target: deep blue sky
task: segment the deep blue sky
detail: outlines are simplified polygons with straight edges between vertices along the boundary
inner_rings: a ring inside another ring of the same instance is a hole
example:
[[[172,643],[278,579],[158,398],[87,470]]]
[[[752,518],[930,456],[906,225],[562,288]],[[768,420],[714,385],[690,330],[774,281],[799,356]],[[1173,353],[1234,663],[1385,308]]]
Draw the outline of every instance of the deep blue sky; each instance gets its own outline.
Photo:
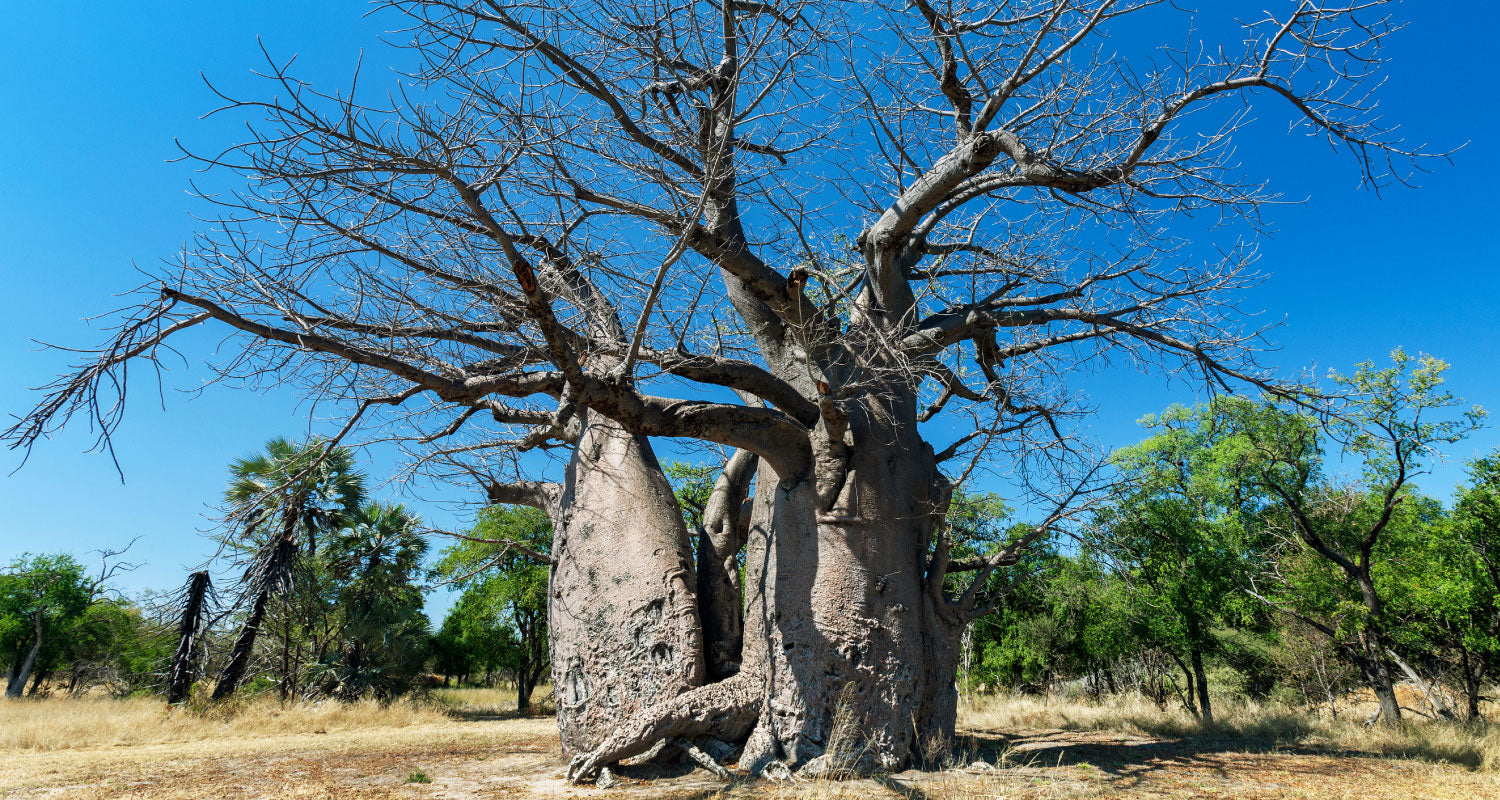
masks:
[[[301,74],[343,83],[363,48],[375,56],[384,19],[362,19],[363,2],[191,2],[156,0],[134,4],[20,0],[6,5],[0,35],[0,271],[10,292],[0,322],[0,413],[19,414],[37,399],[27,388],[48,381],[65,364],[63,354],[39,351],[30,339],[89,346],[103,338],[82,319],[115,307],[113,294],[137,285],[132,263],[147,264],[172,253],[193,231],[190,166],[173,162],[175,137],[202,150],[231,142],[236,130],[229,122],[198,119],[215,104],[199,73],[230,89],[255,86],[249,71],[260,62],[257,36],[278,56],[298,54]],[[1284,119],[1271,112],[1239,152],[1248,169],[1300,204],[1270,209],[1275,235],[1262,243],[1260,268],[1271,278],[1247,297],[1246,307],[1284,321],[1271,362],[1291,371],[1309,366],[1345,368],[1399,346],[1439,355],[1453,363],[1450,386],[1473,403],[1500,407],[1500,337],[1496,336],[1500,275],[1495,238],[1500,162],[1494,131],[1500,123],[1500,94],[1491,81],[1493,31],[1500,29],[1500,3],[1408,3],[1396,10],[1412,24],[1395,38],[1382,108],[1414,140],[1463,149],[1420,181],[1417,190],[1392,189],[1380,197],[1359,190],[1353,164],[1302,137],[1285,135]],[[92,440],[84,430],[71,431],[37,448],[24,470],[0,478],[0,563],[24,551],[88,551],[142,537],[133,554],[147,565],[122,580],[127,589],[172,587],[208,555],[205,508],[223,488],[227,463],[275,435],[299,436],[308,432],[307,412],[287,393],[250,394],[216,386],[197,396],[183,395],[207,376],[190,363],[210,351],[215,340],[196,339],[188,364],[168,376],[165,405],[139,392],[115,443],[127,480],[122,484],[107,456],[82,454]],[[1125,374],[1093,378],[1088,387],[1102,408],[1093,434],[1112,445],[1138,438],[1133,420],[1170,402],[1196,399],[1190,387]],[[1461,475],[1461,461],[1500,445],[1493,428],[1452,449],[1448,462],[1423,481],[1425,490],[1446,498]],[[461,524],[463,513],[425,502],[418,507],[437,524]],[[20,462],[14,453],[4,453],[1,476]],[[378,479],[389,466],[375,453],[371,470]]]

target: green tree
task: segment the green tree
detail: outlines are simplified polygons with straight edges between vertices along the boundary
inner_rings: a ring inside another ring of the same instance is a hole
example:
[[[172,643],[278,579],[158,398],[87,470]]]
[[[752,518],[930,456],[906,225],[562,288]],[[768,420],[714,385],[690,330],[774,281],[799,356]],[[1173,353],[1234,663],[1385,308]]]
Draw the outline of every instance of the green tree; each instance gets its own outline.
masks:
[[[519,711],[530,711],[532,692],[550,669],[547,632],[548,565],[525,553],[551,552],[552,528],[546,513],[531,507],[496,505],[483,510],[469,538],[444,549],[437,571],[464,592],[449,618],[455,628],[448,641],[472,647],[471,658],[485,659],[492,652],[514,676],[517,686]],[[514,632],[513,646],[506,646],[503,628]],[[444,632],[450,628],[445,619]]]
[[[1354,486],[1341,486],[1322,479],[1319,429],[1312,420],[1271,407],[1237,403],[1223,408],[1229,412],[1221,422],[1233,428],[1215,452],[1218,467],[1226,471],[1244,491],[1266,499],[1272,528],[1284,530],[1289,547],[1275,563],[1279,570],[1268,577],[1279,590],[1267,599],[1336,639],[1353,639],[1344,649],[1356,663],[1380,702],[1379,718],[1392,723],[1401,717],[1393,686],[1391,626],[1377,574],[1383,553],[1381,545],[1403,505],[1412,505],[1411,480],[1425,472],[1425,464],[1438,447],[1459,441],[1481,424],[1485,413],[1477,408],[1462,409],[1460,400],[1442,387],[1447,364],[1431,356],[1411,356],[1398,348],[1391,353],[1389,367],[1363,361],[1351,376],[1331,375],[1340,398],[1323,430],[1345,455],[1360,462],[1363,474]]]
[[[1438,553],[1422,560],[1424,564],[1444,564],[1443,581],[1431,597],[1425,599],[1424,607],[1437,610],[1449,649],[1453,650],[1470,720],[1480,718],[1481,688],[1500,671],[1500,450],[1468,463],[1468,482],[1460,489],[1451,522],[1451,533]]]
[[[1063,677],[1089,675],[1095,686],[1117,687],[1113,666],[1137,648],[1121,583],[1096,550],[1087,547],[1066,555],[1051,546],[1041,546],[1023,553],[1014,568],[992,576],[990,589],[997,598],[997,613],[976,623],[977,676],[985,683],[1042,690]]]
[[[1234,503],[1242,494],[1215,469],[1214,451],[1226,435],[1225,426],[1216,423],[1227,402],[1195,409],[1177,406],[1141,422],[1153,434],[1139,444],[1119,450],[1113,457],[1125,483],[1125,492],[1115,504],[1104,511],[1095,527],[1103,531],[1105,543],[1127,568],[1132,602],[1137,607],[1136,626],[1144,640],[1163,649],[1177,664],[1187,679],[1184,701],[1189,710],[1212,723],[1213,713],[1205,658],[1219,649],[1215,628],[1253,613],[1236,590],[1253,548],[1246,540]]]
[[[507,669],[512,661],[510,657],[519,646],[514,631],[502,616],[494,612],[491,598],[472,588],[463,592],[454,606],[450,609],[432,643],[435,669],[444,676],[445,684],[451,678],[457,678],[460,684],[482,672],[484,684],[489,685],[496,670]]]
[[[355,469],[352,450],[341,447],[328,448],[318,440],[299,445],[278,437],[266,443],[265,452],[234,461],[225,498],[238,525],[232,538],[249,551],[242,601],[249,607],[226,665],[213,692],[214,700],[233,695],[247,672],[257,638],[272,600],[291,592],[300,557],[316,550],[318,534],[336,532],[358,513],[364,498],[363,475]],[[287,672],[289,641],[283,640],[283,673]],[[283,681],[283,697],[290,691],[289,681]]]
[[[116,598],[98,598],[66,631],[66,646],[57,663],[57,674],[66,670],[66,690],[71,693],[81,692],[93,686],[104,685],[112,694],[119,695],[149,688],[156,683],[158,670],[170,655],[172,643],[166,627],[147,617],[138,603]]]
[[[422,672],[428,657],[429,623],[423,611],[423,594],[417,583],[429,545],[420,533],[420,520],[401,506],[368,505],[330,540],[323,558],[335,589],[333,603],[339,618],[337,653],[325,656],[319,672],[326,693],[349,700],[369,694],[385,700],[407,691]]]
[[[8,662],[6,697],[21,698],[28,681],[40,670],[44,675],[63,651],[66,643],[64,635],[87,611],[92,601],[95,587],[78,561],[68,554],[44,555],[26,554],[13,561],[0,576],[0,655]]]

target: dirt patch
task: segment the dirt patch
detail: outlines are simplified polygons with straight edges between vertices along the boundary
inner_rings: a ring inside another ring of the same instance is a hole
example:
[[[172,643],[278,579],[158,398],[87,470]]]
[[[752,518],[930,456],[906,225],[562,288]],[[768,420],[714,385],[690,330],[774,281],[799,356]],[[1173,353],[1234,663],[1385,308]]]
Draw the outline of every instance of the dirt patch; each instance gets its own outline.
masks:
[[[1260,746],[1236,739],[1168,739],[1100,732],[1018,729],[974,731],[960,739],[961,767],[938,771],[912,771],[870,780],[776,784],[761,782],[726,785],[700,769],[626,770],[617,788],[567,786],[552,719],[479,719],[441,724],[311,735],[280,736],[9,754],[0,770],[0,795],[17,800],[40,798],[91,800],[157,799],[168,800],[290,798],[352,799],[421,798],[464,800],[475,798],[766,798],[914,798],[1133,798],[1232,797],[1238,800],[1269,798],[1348,798],[1394,800],[1500,797],[1500,776],[1442,763]],[[417,770],[430,782],[407,782]]]

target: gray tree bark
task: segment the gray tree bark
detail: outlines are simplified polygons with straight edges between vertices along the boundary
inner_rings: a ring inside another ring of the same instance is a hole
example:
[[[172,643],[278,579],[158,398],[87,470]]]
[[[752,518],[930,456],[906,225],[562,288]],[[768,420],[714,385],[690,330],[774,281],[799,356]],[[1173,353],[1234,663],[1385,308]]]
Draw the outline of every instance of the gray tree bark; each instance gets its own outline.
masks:
[[[758,457],[741,449],[732,456],[719,477],[703,512],[703,527],[700,533],[697,554],[697,589],[706,660],[707,678],[712,681],[728,678],[739,671],[743,646],[744,628],[738,560],[749,532],[750,512],[746,506],[747,494],[758,464]]]
[[[553,674],[563,750],[569,756],[597,751],[625,720],[703,683],[704,665],[690,542],[680,510],[647,439],[632,435],[603,415],[584,411],[585,418],[560,497],[555,522],[549,612]]]
[[[923,579],[928,545],[937,510],[933,488],[938,483],[931,452],[916,434],[914,403],[870,399],[853,408],[845,435],[821,429],[823,456],[814,480],[782,480],[757,493],[757,518],[768,518],[774,534],[766,544],[762,563],[758,545],[751,548],[756,583],[763,587],[767,692],[758,730],[744,756],[753,770],[779,758],[796,768],[824,755],[835,733],[834,724],[840,713],[853,721],[858,740],[849,744],[868,767],[895,769],[908,762],[918,733],[951,737],[956,695],[953,688],[960,625],[933,630],[924,623],[933,617]]]

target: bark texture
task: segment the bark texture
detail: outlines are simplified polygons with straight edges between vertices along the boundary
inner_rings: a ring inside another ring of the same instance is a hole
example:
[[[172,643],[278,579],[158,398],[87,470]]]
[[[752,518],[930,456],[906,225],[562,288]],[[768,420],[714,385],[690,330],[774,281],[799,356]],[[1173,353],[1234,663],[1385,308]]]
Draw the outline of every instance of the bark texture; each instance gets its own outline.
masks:
[[[736,674],[740,668],[744,629],[738,559],[745,545],[750,523],[750,511],[746,504],[748,491],[759,460],[749,451],[739,450],[732,456],[718,479],[703,512],[703,527],[700,533],[697,555],[697,587],[708,680],[718,681]]]
[[[646,438],[634,436],[602,415],[588,413],[567,474],[556,519],[549,605],[553,674],[562,746],[569,757],[598,750],[624,722],[703,683],[703,655],[689,539],[679,508]]]
[[[784,480],[775,485],[769,516],[773,530],[759,581],[764,584],[768,696],[761,722],[767,736],[754,743],[752,770],[777,757],[796,767],[824,755],[837,736],[862,759],[884,769],[897,769],[910,759],[915,739],[914,709],[927,708],[921,715],[951,736],[951,717],[935,709],[952,686],[951,668],[956,668],[956,637],[935,641],[926,630],[925,553],[934,518],[936,474],[930,451],[917,436],[912,403],[891,404],[873,399],[856,407],[842,436],[824,430],[823,453],[815,480]],[[854,721],[850,731],[835,730],[840,717]]]

